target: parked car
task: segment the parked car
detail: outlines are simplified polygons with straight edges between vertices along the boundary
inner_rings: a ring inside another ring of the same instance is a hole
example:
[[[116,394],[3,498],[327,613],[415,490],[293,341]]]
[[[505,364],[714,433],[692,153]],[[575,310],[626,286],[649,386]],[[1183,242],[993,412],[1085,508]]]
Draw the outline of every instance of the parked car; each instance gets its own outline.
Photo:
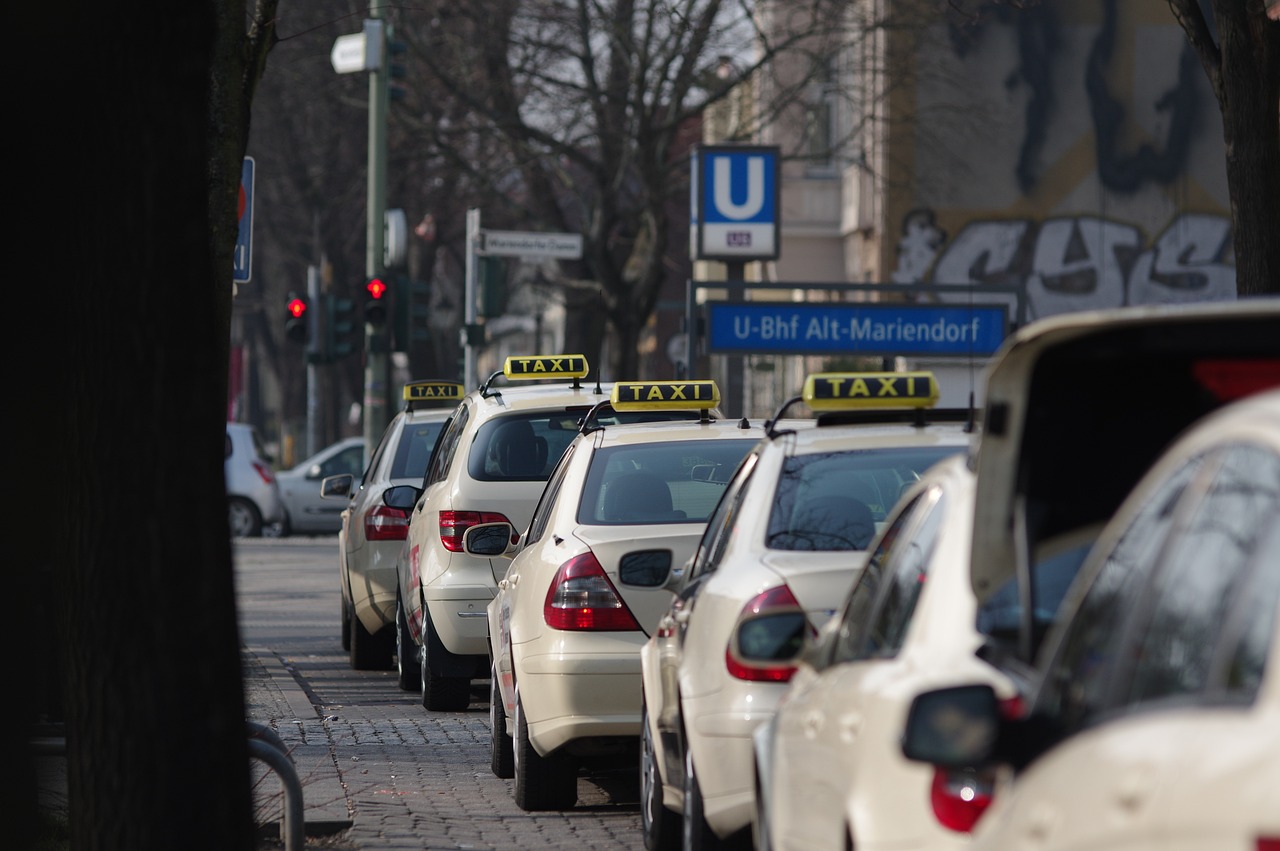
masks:
[[[1280,389],[1247,397],[1205,417],[1162,454],[1105,526],[1079,573],[1044,648],[1029,712],[1008,718],[988,686],[976,683],[929,691],[917,696],[906,720],[902,746],[905,756],[957,771],[1000,764],[1007,774],[996,801],[974,830],[974,849],[1162,848],[1255,851],[1280,847],[1280,522]],[[1234,375],[1232,393],[1260,378],[1280,386],[1280,359],[1273,357]],[[1234,369],[1219,362],[1213,368],[1216,384]]]
[[[815,429],[766,428],[766,437],[747,455],[713,514],[689,564],[672,582],[677,596],[642,651],[644,721],[640,751],[642,821],[647,849],[667,847],[684,837],[686,847],[707,847],[748,833],[754,807],[752,734],[758,725],[769,720],[796,667],[796,656],[807,633],[820,629],[842,604],[866,558],[866,549],[905,489],[914,485],[922,472],[944,457],[965,452],[972,438],[969,410],[932,410],[940,392],[930,373],[820,373],[807,377],[803,393],[780,408],[774,422],[793,404],[803,401],[817,414]]]
[[[257,537],[262,535],[265,528],[282,524],[285,517],[285,510],[271,461],[255,428],[247,423],[228,422],[226,429],[224,476],[228,501],[228,513],[230,532],[233,537]]]
[[[363,471],[337,473],[321,480],[320,495],[341,509],[337,551],[341,606],[341,640],[353,670],[384,669],[395,665],[404,625],[397,623],[396,563],[410,524],[406,512],[386,505],[381,498],[390,487],[421,482],[437,440],[464,391],[460,383],[436,380],[407,382],[401,391],[405,407],[392,418]],[[418,665],[398,666],[399,685],[404,689],[417,689]]]
[[[341,526],[342,505],[322,496],[320,484],[325,477],[345,473],[358,476],[364,468],[365,440],[361,437],[349,437],[328,446],[290,469],[275,473],[285,508],[285,518],[280,531],[281,535],[302,534],[313,535],[337,533]]]
[[[1001,699],[1017,700],[1016,686],[974,655],[983,640],[976,626],[976,601],[969,579],[968,553],[973,519],[975,479],[964,454],[935,463],[909,491],[869,549],[872,553],[836,619],[802,650],[797,669],[771,720],[757,727],[755,735],[755,811],[752,822],[755,849],[960,849],[968,846],[969,832],[991,800],[993,782],[989,773],[939,769],[903,758],[898,739],[913,694],[954,682],[986,682]]]
[[[720,401],[714,381],[615,382],[610,399],[588,414],[551,475],[517,548],[508,545],[514,530],[509,523],[482,524],[467,531],[463,550],[480,555],[511,553],[511,561],[487,610],[491,660],[492,769],[499,777],[514,777],[514,801],[524,810],[566,809],[576,802],[578,766],[584,762],[634,760],[640,729],[640,649],[671,602],[672,592],[662,586],[672,567],[689,558],[710,514],[744,455],[764,434],[761,424],[710,418],[677,422],[601,425],[599,414],[658,410],[706,412]],[[492,545],[482,553],[471,544],[477,534]]]
[[[507,559],[469,555],[462,546],[465,530],[480,523],[507,522],[516,530],[524,531],[553,466],[579,429],[580,421],[594,405],[607,399],[613,385],[583,385],[589,366],[582,355],[542,355],[507,358],[503,368],[463,398],[446,428],[419,487],[405,485],[389,489],[382,497],[386,505],[406,511],[410,519],[408,535],[397,562],[398,605],[411,643],[402,641],[401,668],[418,662],[422,705],[431,711],[459,711],[469,705],[471,680],[488,678],[490,666],[486,609],[507,569]],[[610,414],[611,422],[699,418],[698,412],[637,411]],[[505,378],[509,386],[498,386],[498,378]]]

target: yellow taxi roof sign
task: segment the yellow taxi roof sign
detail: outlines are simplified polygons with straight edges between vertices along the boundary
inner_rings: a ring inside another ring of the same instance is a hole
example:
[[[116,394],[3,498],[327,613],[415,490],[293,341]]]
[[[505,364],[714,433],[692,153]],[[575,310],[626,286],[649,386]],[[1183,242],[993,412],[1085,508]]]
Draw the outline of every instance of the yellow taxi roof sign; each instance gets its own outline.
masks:
[[[503,373],[508,379],[582,378],[587,376],[589,371],[587,359],[581,354],[559,354],[555,355],[539,355],[522,357],[514,356],[506,358]]]
[[[402,397],[405,402],[456,402],[461,400],[464,394],[464,387],[461,383],[438,380],[424,380],[404,383]]]
[[[610,402],[615,411],[651,410],[699,410],[717,407],[721,400],[717,384],[712,380],[688,380],[684,381],[616,381],[612,390]]]
[[[808,375],[801,397],[812,410],[840,410],[878,408],[926,408],[935,406],[939,397],[939,388],[933,373],[925,371],[911,372],[873,372],[819,373]]]

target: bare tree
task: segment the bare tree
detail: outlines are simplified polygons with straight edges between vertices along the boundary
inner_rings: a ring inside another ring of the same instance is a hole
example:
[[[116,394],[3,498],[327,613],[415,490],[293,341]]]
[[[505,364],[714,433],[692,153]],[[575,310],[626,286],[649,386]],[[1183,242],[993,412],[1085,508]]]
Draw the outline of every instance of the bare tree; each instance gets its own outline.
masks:
[[[1204,4],[1198,0],[1169,0],[1170,8],[1198,55],[1218,102],[1223,123],[1228,187],[1231,202],[1238,292],[1241,296],[1280,293],[1280,239],[1275,238],[1280,225],[1280,23],[1268,18],[1263,0],[1211,0],[1211,17],[1205,18]]]
[[[47,376],[59,382],[55,401],[30,445],[39,447],[34,505],[41,505],[40,552],[24,560],[18,596],[21,671],[37,681],[51,667],[59,674],[58,695],[43,714],[65,719],[72,847],[83,849],[252,848],[254,838],[231,552],[222,472],[233,249],[236,241],[238,188],[252,96],[272,41],[275,0],[262,0],[250,15],[243,0],[178,4],[136,3],[127,15],[91,2],[59,7],[57,28],[63,52],[60,61],[32,63],[40,72],[20,81],[24,92],[63,92],[75,98],[45,111],[25,161],[44,184],[32,198],[28,244],[42,256],[55,259],[69,297],[62,304],[62,335],[48,350]],[[23,32],[48,30],[48,10],[16,9]],[[82,226],[70,240],[56,224],[73,205]]]

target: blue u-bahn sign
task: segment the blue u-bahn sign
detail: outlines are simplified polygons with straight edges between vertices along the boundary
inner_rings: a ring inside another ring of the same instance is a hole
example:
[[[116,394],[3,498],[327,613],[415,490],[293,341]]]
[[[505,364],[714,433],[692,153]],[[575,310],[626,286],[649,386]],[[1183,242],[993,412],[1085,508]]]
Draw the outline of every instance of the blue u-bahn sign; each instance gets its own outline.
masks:
[[[792,303],[751,302],[747,303],[711,303],[707,346],[711,353],[848,354],[922,356],[955,355],[986,356],[993,354],[1008,334],[1007,308],[1003,305],[932,305],[826,304],[809,306]]]
[[[780,247],[779,150],[776,146],[725,146],[697,146],[691,156],[691,255],[694,259],[736,261],[777,259]]]

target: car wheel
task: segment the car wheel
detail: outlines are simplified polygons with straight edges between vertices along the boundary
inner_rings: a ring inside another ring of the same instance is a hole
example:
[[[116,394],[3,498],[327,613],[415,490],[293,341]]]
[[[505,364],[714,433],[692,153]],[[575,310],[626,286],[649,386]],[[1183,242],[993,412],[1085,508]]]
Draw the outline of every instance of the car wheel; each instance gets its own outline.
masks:
[[[420,664],[420,685],[422,706],[429,711],[462,711],[467,709],[470,703],[470,679],[463,677],[449,677],[436,675],[431,671],[428,644],[427,631],[431,629],[429,618],[424,617],[424,642],[419,656]]]
[[[407,625],[407,617],[400,595],[397,594],[395,617],[395,636],[396,640],[395,655],[399,688],[404,691],[414,691],[420,687],[420,674],[419,647],[413,640]]]
[[[262,532],[262,523],[261,516],[256,506],[249,500],[238,497],[230,497],[228,503],[230,533],[234,537],[259,537]]]
[[[375,634],[367,631],[357,616],[352,612],[350,619],[351,640],[349,657],[352,670],[384,670],[392,667],[392,655],[385,629]]]
[[[663,779],[650,729],[646,706],[642,703],[640,762],[641,813],[643,840],[646,851],[675,851],[682,847],[682,828],[678,815],[663,804]]]
[[[576,765],[564,754],[555,754],[545,757],[539,755],[530,743],[527,722],[519,695],[517,690],[515,713],[516,737],[513,745],[514,797],[517,806],[526,811],[537,811],[570,809],[575,805],[577,798]]]
[[[349,611],[345,599],[340,599],[341,642],[341,646],[344,651],[350,651],[351,643],[351,621]]]
[[[515,776],[514,759],[514,745],[507,728],[505,711],[497,678],[496,664],[491,664],[490,677],[489,713],[491,732],[491,769],[496,778],[509,779]]]
[[[708,851],[721,848],[721,842],[705,821],[703,800],[694,768],[691,751],[686,745],[684,759],[684,770],[682,824],[683,845],[684,851]]]

